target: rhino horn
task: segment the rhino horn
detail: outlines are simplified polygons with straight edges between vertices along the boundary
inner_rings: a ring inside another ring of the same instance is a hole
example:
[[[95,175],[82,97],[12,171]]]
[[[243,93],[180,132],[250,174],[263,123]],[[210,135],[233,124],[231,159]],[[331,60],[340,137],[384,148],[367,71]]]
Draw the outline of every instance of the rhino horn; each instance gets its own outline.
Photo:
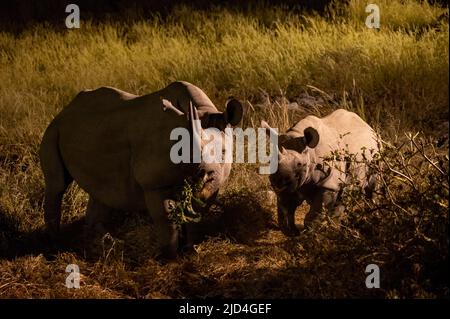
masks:
[[[193,150],[200,150],[201,148],[201,140],[202,128],[197,109],[193,106],[192,102],[190,102],[189,109],[189,121],[191,125],[193,137]]]
[[[271,133],[272,134],[278,137],[278,146],[279,144],[278,151],[278,158],[280,159],[285,155],[287,154],[286,150],[283,146],[279,146],[283,143],[281,142],[284,141],[285,135],[281,134],[278,134],[277,130],[269,126],[269,125],[266,121],[262,120],[261,123],[261,127],[266,129],[266,133],[269,137]]]
[[[281,146],[278,151],[278,156],[280,160],[283,156],[287,155],[287,153],[286,149],[282,146]]]
[[[266,129],[266,134],[269,135],[271,133],[276,136],[278,136],[279,135],[277,131],[278,130],[276,130],[269,126],[269,125],[266,121],[262,120],[261,123],[261,127]]]

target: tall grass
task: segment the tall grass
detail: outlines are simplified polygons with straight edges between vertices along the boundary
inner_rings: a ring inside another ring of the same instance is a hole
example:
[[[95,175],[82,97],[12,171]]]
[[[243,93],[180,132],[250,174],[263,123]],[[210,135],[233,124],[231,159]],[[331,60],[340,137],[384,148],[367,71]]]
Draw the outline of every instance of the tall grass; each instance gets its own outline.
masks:
[[[437,23],[437,17],[442,19],[443,11],[440,7],[432,5],[427,1],[395,1],[384,0],[378,1],[376,3],[380,10],[380,14],[382,21],[382,25],[394,30],[401,30],[407,32],[412,32],[419,31],[423,28],[427,28]],[[366,20],[368,13],[365,12],[365,8],[368,3],[361,0],[354,0],[349,2],[348,6],[342,9],[344,18],[350,23],[359,23]]]
[[[18,35],[0,32],[0,256],[33,255],[12,260],[0,260],[0,297],[165,297],[213,296],[250,297],[347,297],[448,296],[448,289],[426,285],[415,290],[405,289],[399,282],[410,274],[390,279],[388,290],[373,292],[362,289],[356,280],[347,286],[355,290],[345,289],[346,283],[333,290],[330,281],[335,282],[332,266],[334,257],[341,252],[357,259],[369,249],[348,248],[357,225],[351,223],[340,238],[338,230],[331,230],[314,246],[313,234],[299,239],[285,239],[273,226],[275,218],[275,203],[266,177],[257,175],[251,165],[236,165],[223,196],[227,216],[215,223],[213,238],[198,245],[196,254],[188,256],[174,265],[159,265],[151,259],[151,247],[145,246],[151,238],[151,226],[145,216],[124,216],[127,220],[114,243],[98,261],[85,260],[74,243],[66,244],[74,253],[58,254],[54,262],[35,255],[47,246],[41,241],[43,184],[37,153],[41,137],[50,120],[81,90],[108,85],[139,94],[155,91],[176,80],[190,81],[203,89],[220,109],[230,94],[246,102],[247,111],[243,126],[258,126],[262,118],[284,130],[307,114],[324,115],[338,107],[354,110],[379,130],[385,139],[394,140],[406,130],[423,131],[433,138],[448,134],[448,65],[448,22],[438,18],[449,11],[420,1],[378,1],[381,11],[381,30],[366,29],[364,1],[352,0],[347,7],[336,7],[326,16],[294,14],[281,8],[260,8],[252,14],[217,8],[211,11],[193,11],[186,7],[177,7],[166,19],[156,16],[150,20],[127,24],[113,21],[103,24],[82,20],[79,30],[53,30],[41,24]],[[83,215],[87,195],[74,186],[65,194],[64,223],[76,221]],[[82,265],[84,291],[72,292],[62,287],[65,265],[71,261]],[[287,109],[290,104],[305,95],[319,101],[313,107],[302,105],[296,111]],[[348,274],[360,270],[340,264],[339,269]],[[393,232],[388,224],[375,218],[386,233]],[[367,215],[362,214],[365,228],[370,226]],[[393,253],[384,246],[378,251]],[[427,218],[434,218],[432,212],[427,211]],[[336,244],[330,244],[329,238],[336,240]]]
[[[365,13],[360,1],[351,1],[349,20],[331,20],[316,16],[301,17],[288,14],[284,23],[281,9],[271,11],[273,24],[261,23],[259,16],[266,17],[267,9],[252,16],[222,10],[209,12],[192,12],[186,7],[178,8],[165,22],[156,16],[153,20],[130,25],[115,23],[97,26],[90,21],[82,21],[81,29],[56,32],[41,26],[15,37],[5,33],[0,33],[1,98],[2,126],[7,129],[29,125],[21,122],[27,115],[36,129],[36,119],[40,118],[39,129],[80,90],[108,85],[141,94],[156,90],[175,80],[187,80],[201,87],[218,102],[223,102],[230,95],[252,100],[263,90],[272,95],[284,94],[289,98],[295,97],[310,84],[328,93],[340,95],[345,91],[358,90],[369,108],[385,108],[402,112],[401,117],[407,126],[412,120],[407,113],[414,113],[414,126],[447,115],[448,92],[448,24],[442,23],[439,30],[432,29],[419,36],[410,28],[411,21],[418,21],[417,15],[421,17],[421,24],[433,24],[444,10],[413,2],[406,5],[396,1],[381,3],[382,27],[380,31],[367,29],[362,18]],[[413,32],[402,32],[399,27]]]

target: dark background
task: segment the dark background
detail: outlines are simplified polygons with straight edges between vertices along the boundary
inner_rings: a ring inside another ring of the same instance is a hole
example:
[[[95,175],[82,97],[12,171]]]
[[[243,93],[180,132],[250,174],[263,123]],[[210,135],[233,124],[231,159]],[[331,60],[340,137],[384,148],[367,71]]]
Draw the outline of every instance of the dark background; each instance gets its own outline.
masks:
[[[105,20],[132,21],[149,18],[153,15],[157,14],[163,18],[168,15],[175,5],[188,5],[194,9],[207,10],[213,7],[223,7],[249,14],[258,7],[275,6],[282,6],[293,11],[315,11],[319,13],[324,13],[327,6],[333,2],[332,0],[211,0],[148,0],[144,1],[134,0],[42,0],[35,1],[24,0],[1,0],[0,5],[0,31],[19,32],[37,23],[45,23],[52,28],[64,27],[62,23],[69,14],[64,11],[67,5],[73,3],[80,7],[80,13],[83,19],[90,19],[100,23]],[[430,3],[438,3],[442,5],[448,5],[448,0],[429,0]],[[338,2],[347,2],[348,0],[335,1]]]
[[[249,0],[158,0],[149,0],[145,1],[131,0],[42,0],[38,1],[20,0],[0,1],[0,28],[7,31],[20,31],[36,23],[46,22],[52,27],[58,27],[68,14],[65,11],[66,6],[72,3],[77,4],[80,8],[80,14],[83,19],[92,19],[99,22],[112,19],[121,21],[126,20],[135,20],[148,18],[155,14],[159,15],[163,18],[168,15],[174,6],[183,4],[188,5],[196,9],[207,10],[216,6],[226,7],[235,10],[239,10],[251,14],[252,10],[259,6],[283,6],[293,10],[310,10],[323,11],[326,6],[332,0],[279,0],[271,1]]]

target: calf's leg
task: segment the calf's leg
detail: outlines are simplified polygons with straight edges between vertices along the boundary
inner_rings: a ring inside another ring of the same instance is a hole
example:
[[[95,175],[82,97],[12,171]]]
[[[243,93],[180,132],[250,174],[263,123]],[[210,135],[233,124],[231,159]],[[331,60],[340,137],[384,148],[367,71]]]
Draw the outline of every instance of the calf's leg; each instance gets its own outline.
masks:
[[[299,234],[299,231],[295,224],[295,213],[296,209],[300,203],[298,200],[284,196],[279,196],[277,202],[278,224],[280,229],[285,235],[290,236],[295,236]]]
[[[310,210],[306,215],[304,221],[304,225],[305,229],[311,228],[314,224],[318,224],[322,222],[324,216],[323,212],[324,208],[324,201],[326,206],[330,204],[328,202],[329,198],[324,190],[319,190],[313,197],[309,202],[310,206]]]

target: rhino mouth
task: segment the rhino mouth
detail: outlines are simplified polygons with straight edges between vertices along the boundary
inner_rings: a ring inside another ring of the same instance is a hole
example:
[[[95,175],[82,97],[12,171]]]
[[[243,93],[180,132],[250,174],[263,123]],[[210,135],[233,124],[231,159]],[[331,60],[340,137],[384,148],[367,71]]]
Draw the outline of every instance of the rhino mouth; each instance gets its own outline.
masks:
[[[204,201],[200,195],[200,193],[204,188],[202,181],[190,178],[183,181],[183,186],[176,187],[174,191],[173,199],[164,200],[164,207],[169,216],[170,220],[177,225],[193,222],[199,222],[202,216],[203,211],[206,206],[206,201]]]
[[[212,173],[208,174],[202,174],[202,176],[199,176],[197,180],[198,184],[197,192],[196,195],[200,200],[205,201],[207,200],[215,194],[219,187],[219,181],[215,172]]]
[[[208,210],[218,192],[218,180],[213,176],[209,176],[206,178],[194,179],[196,178],[185,179],[183,186],[176,189],[174,195],[173,199],[165,200],[164,205],[165,209],[169,215],[169,217],[175,224],[179,225],[192,222],[198,222],[202,219],[202,214]]]
[[[290,182],[286,182],[286,179],[279,175],[272,175],[270,178],[271,185],[275,192],[279,193],[289,189],[290,185]]]
[[[290,186],[288,185],[285,185],[281,186],[273,186],[274,190],[277,192],[281,192],[285,190]]]
[[[216,190],[215,188],[215,184],[214,179],[209,179],[203,183],[203,185],[197,195],[197,197],[203,201],[205,201],[209,199],[214,194]]]
[[[212,183],[215,179],[215,177],[210,177],[208,178],[204,181],[203,186],[208,185],[210,183]]]

